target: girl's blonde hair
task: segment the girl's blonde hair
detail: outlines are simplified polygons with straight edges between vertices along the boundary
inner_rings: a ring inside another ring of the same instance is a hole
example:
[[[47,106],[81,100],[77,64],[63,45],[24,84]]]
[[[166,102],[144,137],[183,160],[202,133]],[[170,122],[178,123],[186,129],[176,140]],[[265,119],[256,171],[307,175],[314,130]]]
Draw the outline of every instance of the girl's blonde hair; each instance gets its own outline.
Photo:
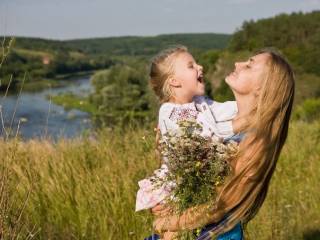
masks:
[[[234,174],[221,191],[218,197],[216,206],[213,211],[217,212],[216,220],[227,214],[227,220],[224,221],[225,225],[221,225],[211,232],[215,235],[231,229],[234,225],[240,221],[245,224],[255,216],[262,205],[266,197],[270,181],[276,166],[279,155],[287,137],[289,123],[294,97],[294,87],[295,85],[294,74],[288,62],[279,54],[273,50],[261,50],[256,54],[267,54],[268,58],[264,75],[264,81],[255,106],[253,110],[248,117],[248,122],[243,131],[247,134],[240,144],[239,155],[233,160],[237,163],[241,162],[242,168]]]
[[[188,48],[182,45],[169,48],[162,51],[151,60],[150,72],[149,74],[150,80],[149,80],[151,87],[155,93],[158,97],[161,103],[169,101],[172,95],[172,91],[168,82],[169,77],[173,75],[173,62],[174,58],[179,54],[184,52],[188,52]]]

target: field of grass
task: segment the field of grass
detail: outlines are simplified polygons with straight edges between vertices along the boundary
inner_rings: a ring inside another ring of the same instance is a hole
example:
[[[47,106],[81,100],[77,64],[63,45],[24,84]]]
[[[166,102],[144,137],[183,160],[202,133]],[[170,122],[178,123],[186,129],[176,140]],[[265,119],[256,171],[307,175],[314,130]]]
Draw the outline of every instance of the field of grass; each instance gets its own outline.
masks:
[[[3,237],[12,235],[14,227],[20,226],[14,231],[20,233],[20,238],[16,234],[16,239],[23,239],[32,232],[34,239],[141,239],[151,232],[151,219],[148,212],[134,213],[137,181],[151,173],[158,163],[154,150],[154,134],[151,127],[147,130],[139,129],[132,129],[125,132],[106,130],[100,132],[93,136],[85,136],[79,139],[67,140],[61,139],[58,143],[53,143],[48,140],[22,142],[18,140],[0,141],[1,173],[0,220],[0,227]],[[288,141],[285,146],[272,181],[267,199],[256,218],[249,223],[247,231],[248,239],[265,240],[269,239],[284,240],[295,239],[299,240],[320,239],[320,194],[319,190],[320,174],[320,121],[309,123],[295,121],[291,125]],[[19,216],[23,204],[25,205],[20,218]],[[2,202],[11,203],[6,205]]]

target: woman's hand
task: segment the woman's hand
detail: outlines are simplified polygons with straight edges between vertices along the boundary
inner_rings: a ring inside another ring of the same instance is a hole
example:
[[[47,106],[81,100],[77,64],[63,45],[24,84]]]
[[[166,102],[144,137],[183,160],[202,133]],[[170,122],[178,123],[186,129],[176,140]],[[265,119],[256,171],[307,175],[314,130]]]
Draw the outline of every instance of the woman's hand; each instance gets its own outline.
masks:
[[[178,229],[178,225],[179,217],[177,216],[173,213],[173,209],[168,206],[168,205],[163,204],[159,204],[150,210],[155,217],[155,219],[153,223],[155,232],[162,234],[164,232],[174,229]]]
[[[165,240],[172,240],[177,239],[178,233],[176,232],[165,232],[162,239]]]
[[[163,233],[167,231],[176,232],[183,230],[191,230],[205,225],[212,222],[219,221],[223,215],[224,211],[214,211],[209,205],[203,204],[203,205],[187,209],[179,215],[173,213],[172,209],[164,205],[159,205],[155,207],[152,211],[156,217],[153,224],[155,231],[159,233]]]
[[[172,208],[171,208],[164,204],[159,204],[157,205],[151,209],[152,214],[156,217],[162,217],[167,216],[173,213],[173,212]]]
[[[179,227],[179,216],[173,215],[167,216],[169,215],[162,217],[158,217],[154,220],[153,225],[155,232],[162,234],[163,232],[172,231],[176,231],[180,230]]]

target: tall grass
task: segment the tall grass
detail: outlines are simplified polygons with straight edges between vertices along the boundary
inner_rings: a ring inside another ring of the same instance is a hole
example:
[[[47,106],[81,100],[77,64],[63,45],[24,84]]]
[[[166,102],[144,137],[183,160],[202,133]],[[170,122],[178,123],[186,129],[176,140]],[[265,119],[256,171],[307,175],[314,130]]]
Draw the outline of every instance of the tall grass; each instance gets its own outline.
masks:
[[[154,150],[154,133],[141,130],[132,130],[124,135],[120,132],[105,131],[94,138],[87,138],[71,140],[61,140],[54,144],[49,141],[38,141],[34,140],[26,142],[15,140],[7,142],[0,142],[1,147],[0,155],[5,157],[5,161],[9,163],[15,174],[15,179],[20,183],[14,198],[21,199],[26,193],[27,189],[31,189],[31,194],[23,216],[23,221],[37,226],[38,233],[36,239],[139,239],[150,231],[150,220],[145,213],[139,214],[134,213],[135,194],[138,180],[144,177],[157,166]]]
[[[35,227],[35,239],[142,239],[151,232],[151,218],[147,212],[138,213],[134,212],[137,181],[151,173],[158,164],[154,151],[154,134],[152,130],[135,129],[124,132],[106,130],[97,134],[95,138],[86,137],[70,140],[61,139],[57,144],[46,140],[39,141],[35,140],[24,142],[18,140],[0,141],[0,155],[4,162],[10,167],[11,175],[16,191],[12,192],[13,207],[19,208],[31,188],[31,192],[21,219],[28,224],[28,229]],[[282,154],[265,203],[256,218],[249,223],[248,230],[249,239],[315,239],[319,238],[320,222],[320,193],[319,189],[320,175],[320,122],[316,121],[312,123],[294,122],[291,127],[288,141]],[[26,237],[28,233],[26,229],[24,233]]]
[[[303,122],[294,122],[291,126],[288,139],[280,158],[274,175],[271,184],[267,198],[262,208],[257,216],[249,225],[248,232],[252,239],[266,240],[269,239],[285,239],[296,240],[294,239],[315,240],[320,239],[320,190],[319,186],[320,180],[320,121],[316,121],[310,124]]]

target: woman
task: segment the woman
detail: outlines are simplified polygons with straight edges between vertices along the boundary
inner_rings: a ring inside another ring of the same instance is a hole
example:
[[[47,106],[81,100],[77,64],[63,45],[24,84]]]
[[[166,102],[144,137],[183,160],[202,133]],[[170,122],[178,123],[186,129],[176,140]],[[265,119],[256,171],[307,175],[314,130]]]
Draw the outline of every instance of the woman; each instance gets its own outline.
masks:
[[[264,201],[267,194],[269,184],[282,148],[287,137],[288,128],[294,96],[294,74],[289,64],[278,53],[264,49],[244,62],[236,62],[234,71],[227,76],[225,80],[232,90],[238,105],[238,113],[233,123],[234,131],[243,133],[244,137],[239,146],[239,153],[236,158],[231,161],[234,170],[232,176],[220,192],[214,208],[209,208],[205,205],[186,210],[182,215],[167,215],[169,211],[163,206],[159,205],[152,210],[156,217],[154,224],[156,232],[161,233],[164,239],[172,239],[175,232],[185,229],[195,229],[207,225],[197,239],[210,239],[210,235],[218,236],[218,239],[228,239],[228,233],[235,234],[236,240],[242,239],[242,225],[248,223],[257,213]]]

